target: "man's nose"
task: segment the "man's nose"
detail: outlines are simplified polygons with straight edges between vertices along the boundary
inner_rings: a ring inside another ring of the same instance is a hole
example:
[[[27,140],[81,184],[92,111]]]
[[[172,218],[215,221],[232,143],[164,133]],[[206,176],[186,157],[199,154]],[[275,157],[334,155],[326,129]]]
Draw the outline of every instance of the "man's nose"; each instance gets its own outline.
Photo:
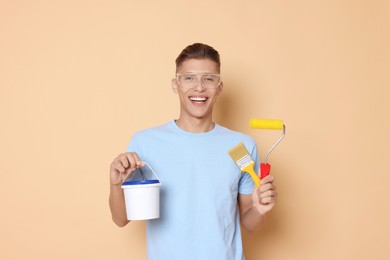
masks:
[[[202,79],[197,79],[196,83],[196,87],[195,85],[194,90],[201,91],[205,90],[206,89],[203,83]]]

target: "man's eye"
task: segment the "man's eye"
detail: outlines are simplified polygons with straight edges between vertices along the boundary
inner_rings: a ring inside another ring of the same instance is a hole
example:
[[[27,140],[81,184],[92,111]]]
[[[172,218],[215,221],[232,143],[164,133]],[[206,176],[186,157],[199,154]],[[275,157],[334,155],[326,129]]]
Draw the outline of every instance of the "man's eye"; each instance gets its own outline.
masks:
[[[194,80],[194,76],[184,76],[184,80],[187,81],[193,81]]]
[[[204,80],[209,82],[213,82],[217,80],[216,79],[215,77],[205,77]]]

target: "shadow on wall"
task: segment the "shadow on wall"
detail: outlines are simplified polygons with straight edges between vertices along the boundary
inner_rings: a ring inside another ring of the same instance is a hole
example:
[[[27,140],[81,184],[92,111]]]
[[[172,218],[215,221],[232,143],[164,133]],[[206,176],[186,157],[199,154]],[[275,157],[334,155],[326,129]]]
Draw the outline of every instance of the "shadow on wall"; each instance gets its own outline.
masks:
[[[292,190],[287,188],[288,184],[293,183],[292,177],[288,172],[288,167],[282,164],[284,162],[275,158],[272,161],[275,166],[279,166],[271,170],[277,179],[276,180],[276,185],[278,193],[278,202],[272,211],[268,213],[261,229],[254,233],[248,233],[242,226],[241,228],[242,232],[243,244],[245,255],[248,260],[253,259],[266,259],[273,254],[274,250],[279,250],[275,244],[275,241],[290,241],[289,247],[282,250],[292,250],[294,245],[299,247],[294,240],[294,236],[304,234],[296,234],[296,227],[293,225],[301,225],[296,222],[296,216],[292,216],[291,210],[294,206],[289,198],[294,197],[294,195],[291,195]]]
[[[286,222],[286,217],[290,206],[285,204],[288,203],[282,199],[268,215],[264,224],[260,231],[253,234],[248,233],[242,226],[241,228],[242,232],[244,249],[247,259],[259,259],[266,256],[267,252],[273,246],[272,241],[287,239],[290,235],[290,228]],[[240,88],[241,84],[231,82],[230,84],[225,84],[224,89],[215,106],[214,115],[215,121],[224,126],[236,131],[244,132],[249,132],[248,120],[250,115],[247,115],[248,111],[252,111],[250,106],[257,106],[256,110],[261,110],[262,103],[261,102],[243,107],[244,102],[257,101],[250,92],[244,88]],[[273,173],[278,178],[284,178],[277,181],[279,197],[286,197],[287,187],[292,181],[287,173],[289,169],[281,160],[281,155],[272,159],[272,162],[279,167],[274,169]],[[268,247],[268,250],[263,249]],[[279,132],[277,137],[279,138]]]
[[[216,122],[221,125],[229,128],[234,125],[234,119],[233,112],[234,108],[237,104],[234,103],[234,99],[231,92],[225,91],[224,91],[218,98],[217,102],[214,108],[214,117]]]

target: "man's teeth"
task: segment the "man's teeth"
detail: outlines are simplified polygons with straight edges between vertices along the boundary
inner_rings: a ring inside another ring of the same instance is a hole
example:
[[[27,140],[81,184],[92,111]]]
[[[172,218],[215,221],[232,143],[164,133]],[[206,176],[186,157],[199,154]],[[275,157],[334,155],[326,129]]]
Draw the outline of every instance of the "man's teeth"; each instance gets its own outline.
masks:
[[[190,97],[191,102],[192,101],[200,102],[204,102],[208,99],[205,97]]]

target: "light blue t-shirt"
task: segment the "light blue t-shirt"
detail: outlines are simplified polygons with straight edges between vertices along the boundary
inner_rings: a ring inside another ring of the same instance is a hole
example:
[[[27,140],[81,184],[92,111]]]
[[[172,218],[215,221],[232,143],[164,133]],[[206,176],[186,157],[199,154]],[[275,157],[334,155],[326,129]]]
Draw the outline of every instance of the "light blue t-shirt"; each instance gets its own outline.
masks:
[[[147,254],[149,260],[192,260],[240,260],[245,259],[243,252],[237,200],[238,193],[251,194],[253,189],[253,181],[247,173],[242,173],[227,152],[242,141],[255,161],[255,167],[256,173],[259,166],[259,158],[255,141],[247,135],[233,131],[216,124],[213,130],[203,133],[192,133],[184,131],[176,125],[175,120],[166,124],[138,132],[133,137],[127,151],[135,152],[152,167],[160,179],[160,219],[147,220]]]

